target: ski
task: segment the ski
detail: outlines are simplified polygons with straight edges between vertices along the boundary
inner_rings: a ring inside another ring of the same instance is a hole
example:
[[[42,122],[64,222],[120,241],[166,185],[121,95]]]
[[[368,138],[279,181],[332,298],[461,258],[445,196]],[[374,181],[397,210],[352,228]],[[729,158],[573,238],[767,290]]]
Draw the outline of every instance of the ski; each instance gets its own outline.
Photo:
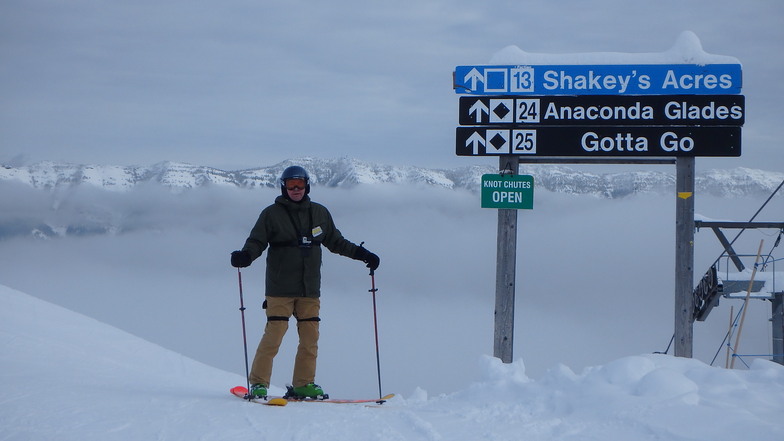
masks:
[[[347,404],[371,403],[382,404],[388,400],[394,397],[394,394],[389,394],[380,398],[374,399],[325,399],[321,400],[313,399],[289,399],[289,401],[296,402],[319,403]]]
[[[389,394],[380,398],[374,399],[325,399],[321,400],[313,399],[298,399],[279,397],[268,397],[266,401],[259,399],[250,399],[246,398],[248,391],[246,387],[242,386],[237,386],[229,390],[234,395],[247,401],[248,401],[260,404],[276,406],[284,406],[289,402],[320,403],[345,404],[352,404],[371,403],[382,404],[396,395],[393,394]]]
[[[252,402],[258,404],[273,406],[284,406],[288,404],[288,400],[281,397],[271,397],[266,400],[247,397],[248,391],[247,387],[241,386],[237,386],[230,389],[230,391],[233,395],[246,401]]]

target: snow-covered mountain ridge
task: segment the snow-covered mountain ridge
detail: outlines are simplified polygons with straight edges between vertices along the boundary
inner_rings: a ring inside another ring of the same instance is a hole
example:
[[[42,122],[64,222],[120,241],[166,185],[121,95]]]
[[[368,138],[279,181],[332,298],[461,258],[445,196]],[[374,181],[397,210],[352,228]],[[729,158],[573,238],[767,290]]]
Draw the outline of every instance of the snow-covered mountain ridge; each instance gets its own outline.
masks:
[[[269,166],[233,171],[174,162],[163,162],[149,166],[117,166],[70,164],[43,162],[21,167],[0,166],[0,181],[15,181],[24,183],[38,189],[51,190],[87,185],[114,191],[126,191],[144,183],[156,183],[172,189],[184,189],[215,185],[243,188],[275,187],[282,170],[291,165],[302,165],[311,173],[313,186],[342,187],[379,183],[428,185],[478,191],[481,174],[499,172],[492,166],[471,166],[449,169],[431,169],[412,166],[395,166],[371,163],[349,158],[325,159],[307,157],[288,160]],[[591,173],[557,165],[523,165],[520,173],[534,175],[537,189],[573,194],[588,194],[606,198],[618,198],[638,193],[657,192],[669,192],[674,188],[675,178],[673,171],[626,171],[615,173]],[[700,193],[723,197],[739,197],[751,195],[770,194],[784,179],[784,173],[739,167],[727,170],[711,170],[698,173],[696,180],[697,189]]]

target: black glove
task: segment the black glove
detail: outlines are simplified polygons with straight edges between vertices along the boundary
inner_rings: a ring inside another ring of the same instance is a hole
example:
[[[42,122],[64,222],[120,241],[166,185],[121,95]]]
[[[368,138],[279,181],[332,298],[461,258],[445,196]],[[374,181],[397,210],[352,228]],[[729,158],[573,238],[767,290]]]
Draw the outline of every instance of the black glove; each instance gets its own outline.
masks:
[[[353,257],[356,260],[362,260],[371,271],[375,271],[378,267],[380,263],[380,258],[375,254],[369,251],[363,247],[359,246],[356,251]]]
[[[231,253],[231,266],[239,268],[244,268],[250,266],[252,262],[252,258],[248,252],[243,250],[242,251],[238,250]]]

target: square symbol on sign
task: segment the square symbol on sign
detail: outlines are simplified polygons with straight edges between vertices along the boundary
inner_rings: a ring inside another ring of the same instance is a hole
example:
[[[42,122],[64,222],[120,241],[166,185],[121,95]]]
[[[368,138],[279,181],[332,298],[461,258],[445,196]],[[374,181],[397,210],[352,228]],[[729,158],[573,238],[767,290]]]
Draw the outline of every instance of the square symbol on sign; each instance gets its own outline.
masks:
[[[485,92],[492,92],[494,93],[507,91],[507,68],[485,68],[484,72],[485,76]]]

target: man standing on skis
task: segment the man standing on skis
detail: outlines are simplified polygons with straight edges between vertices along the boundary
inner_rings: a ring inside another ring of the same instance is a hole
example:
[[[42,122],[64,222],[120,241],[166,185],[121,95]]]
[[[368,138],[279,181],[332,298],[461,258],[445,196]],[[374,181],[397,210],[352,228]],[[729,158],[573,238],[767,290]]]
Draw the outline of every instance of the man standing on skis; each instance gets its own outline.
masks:
[[[266,398],[272,371],[273,361],[288,327],[291,315],[297,320],[299,339],[290,394],[297,398],[326,398],[323,388],[315,384],[316,363],[319,333],[320,288],[322,257],[322,244],[331,252],[362,261],[373,271],[379,266],[380,258],[361,246],[346,240],[335,226],[331,215],[326,207],[311,200],[308,195],[310,191],[309,175],[301,166],[291,166],[284,170],[280,179],[281,196],[277,197],[274,203],[262,211],[242,249],[231,253],[231,265],[238,268],[247,267],[267,249],[265,287],[267,324],[255,355],[249,377],[251,386],[249,394],[257,398]]]

